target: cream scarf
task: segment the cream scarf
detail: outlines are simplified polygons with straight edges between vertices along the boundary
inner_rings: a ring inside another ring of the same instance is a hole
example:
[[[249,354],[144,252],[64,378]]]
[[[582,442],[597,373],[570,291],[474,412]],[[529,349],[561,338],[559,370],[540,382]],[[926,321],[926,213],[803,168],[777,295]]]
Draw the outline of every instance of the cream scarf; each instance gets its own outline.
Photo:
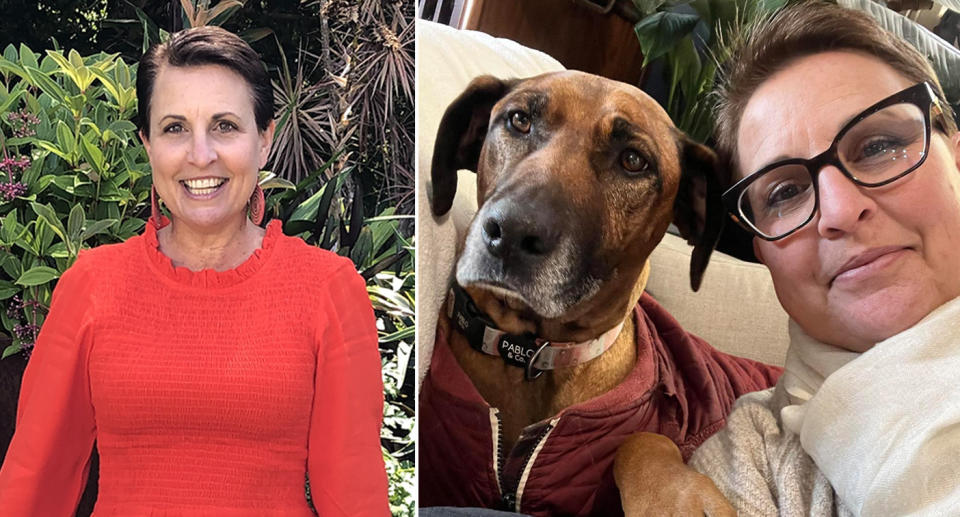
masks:
[[[877,344],[865,353],[859,354],[820,343],[806,335],[794,322],[790,323],[791,343],[781,381],[791,402],[780,411],[783,427],[799,436],[804,451],[809,454],[847,507],[862,517],[901,515],[960,515],[960,297],[936,309],[913,327]]]

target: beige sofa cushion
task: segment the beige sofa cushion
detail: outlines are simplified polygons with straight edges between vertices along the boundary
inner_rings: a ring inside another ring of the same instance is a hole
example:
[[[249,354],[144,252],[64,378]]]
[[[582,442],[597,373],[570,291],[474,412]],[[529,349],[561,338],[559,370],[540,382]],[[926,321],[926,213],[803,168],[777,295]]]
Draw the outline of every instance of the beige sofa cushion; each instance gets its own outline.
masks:
[[[765,266],[743,261],[715,251],[712,256],[699,292],[694,293],[689,286],[689,264],[692,247],[679,237],[667,234],[651,255],[651,274],[646,290],[674,316],[686,330],[703,338],[713,346],[727,353],[758,360],[770,364],[783,365],[789,340],[787,329],[788,317],[777,300],[769,273]]]

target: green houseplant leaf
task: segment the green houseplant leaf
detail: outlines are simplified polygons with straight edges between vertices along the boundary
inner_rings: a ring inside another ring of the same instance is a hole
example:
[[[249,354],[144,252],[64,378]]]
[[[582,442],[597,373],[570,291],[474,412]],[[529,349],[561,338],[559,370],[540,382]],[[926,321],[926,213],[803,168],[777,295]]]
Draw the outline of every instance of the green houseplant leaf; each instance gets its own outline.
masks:
[[[684,37],[690,34],[700,20],[698,15],[678,13],[667,11],[661,11],[641,20],[633,27],[638,38],[644,57],[643,67],[667,53]]]

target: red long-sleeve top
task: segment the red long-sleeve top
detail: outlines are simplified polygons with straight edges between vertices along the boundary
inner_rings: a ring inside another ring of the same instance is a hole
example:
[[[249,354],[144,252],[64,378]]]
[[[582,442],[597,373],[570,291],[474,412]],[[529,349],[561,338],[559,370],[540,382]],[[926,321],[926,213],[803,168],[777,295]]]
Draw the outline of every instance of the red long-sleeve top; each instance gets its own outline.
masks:
[[[159,250],[155,227],[149,224],[144,234],[120,244],[85,250],[60,280],[23,380],[15,432],[0,473],[0,513],[7,517],[73,516],[85,482],[94,439],[101,455],[99,493],[93,516],[216,516],[221,517],[312,516],[304,496],[304,476],[309,474],[313,501],[321,516],[389,515],[386,478],[379,440],[383,400],[375,320],[363,281],[350,261],[283,235],[278,220],[269,224],[262,247],[237,268],[222,272],[175,267]]]

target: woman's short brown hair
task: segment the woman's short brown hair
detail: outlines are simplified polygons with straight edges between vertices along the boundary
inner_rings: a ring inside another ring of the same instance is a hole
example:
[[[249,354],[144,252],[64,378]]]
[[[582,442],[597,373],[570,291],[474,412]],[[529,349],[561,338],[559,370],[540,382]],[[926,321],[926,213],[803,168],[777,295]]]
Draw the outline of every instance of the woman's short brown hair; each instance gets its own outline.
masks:
[[[254,105],[254,113],[257,126],[261,132],[266,130],[273,116],[274,96],[272,86],[264,65],[255,51],[238,36],[219,27],[207,26],[188,29],[172,34],[166,42],[153,45],[141,58],[137,73],[137,88],[139,125],[145,136],[149,137],[150,102],[154,83],[162,65],[167,65],[180,67],[210,65],[219,65],[227,68],[241,76],[250,88]]]
[[[748,102],[760,84],[799,58],[823,52],[841,50],[860,52],[877,58],[910,80],[917,82],[927,81],[932,84],[944,111],[942,123],[949,134],[956,132],[957,128],[950,105],[946,101],[942,88],[932,67],[923,55],[910,44],[886,31],[867,14],[830,4],[814,1],[791,5],[758,22],[739,36],[740,40],[734,43],[734,51],[724,65],[720,83],[714,93],[717,97],[715,138],[718,152],[731,166],[731,174],[735,176],[737,169],[737,135],[742,114]]]

